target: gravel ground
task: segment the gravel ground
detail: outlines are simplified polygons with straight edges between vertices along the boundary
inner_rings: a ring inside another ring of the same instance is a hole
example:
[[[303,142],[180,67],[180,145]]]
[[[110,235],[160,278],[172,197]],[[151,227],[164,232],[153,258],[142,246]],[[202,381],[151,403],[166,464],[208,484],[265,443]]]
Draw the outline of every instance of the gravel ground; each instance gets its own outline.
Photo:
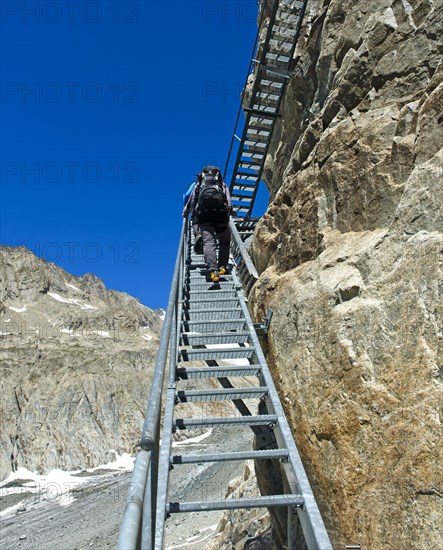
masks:
[[[107,549],[116,547],[120,527],[131,477],[130,473],[115,473],[103,472],[70,493],[69,497],[44,500],[37,495],[27,497],[19,510],[6,511],[1,519],[0,546],[6,550],[64,550]],[[170,500],[218,500],[224,498],[228,482],[242,473],[243,462],[223,462],[218,464],[211,463],[177,466],[171,471]],[[166,549],[202,550],[204,543],[210,539],[223,512],[203,512],[205,513],[175,514],[166,521]],[[206,439],[188,449],[193,453],[209,453],[251,449],[252,433],[246,429],[236,429],[228,435],[227,428],[216,430]],[[17,502],[3,500],[1,504],[3,509]]]

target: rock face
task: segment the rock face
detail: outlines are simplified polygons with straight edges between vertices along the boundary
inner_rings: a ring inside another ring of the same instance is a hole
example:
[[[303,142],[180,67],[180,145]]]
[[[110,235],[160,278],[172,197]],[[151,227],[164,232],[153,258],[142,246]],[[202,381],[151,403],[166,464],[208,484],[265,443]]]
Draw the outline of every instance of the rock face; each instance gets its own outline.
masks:
[[[107,290],[101,279],[89,274],[76,278],[55,265],[38,258],[25,248],[0,247],[0,277],[2,293],[0,304],[1,395],[0,480],[20,466],[42,472],[56,467],[70,470],[100,465],[109,461],[111,448],[118,453],[134,451],[139,437],[158,345],[161,322],[160,316],[127,294]]]
[[[266,509],[240,510],[225,511],[210,542],[204,546],[204,550],[278,550],[273,542],[270,527],[270,518],[269,513]],[[225,499],[253,498],[259,496],[253,461],[249,461],[244,467],[242,476],[234,479],[229,484]]]
[[[252,247],[254,259],[261,275],[249,300],[258,320],[270,306],[274,311],[267,344],[269,361],[335,549],[354,544],[366,549],[421,549],[441,547],[443,442],[442,437],[443,367],[442,345],[443,155],[443,66],[440,58],[443,47],[443,2],[439,0],[384,0],[380,2],[356,0],[351,6],[337,0],[309,1],[298,52],[299,61],[282,105],[282,118],[274,134],[265,174],[271,193],[271,206],[257,227]]]

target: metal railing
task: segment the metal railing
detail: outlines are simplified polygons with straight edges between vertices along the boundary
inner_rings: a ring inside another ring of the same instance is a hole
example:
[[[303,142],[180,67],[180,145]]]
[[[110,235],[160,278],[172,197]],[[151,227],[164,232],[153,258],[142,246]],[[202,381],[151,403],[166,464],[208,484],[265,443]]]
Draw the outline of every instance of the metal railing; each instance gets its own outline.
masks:
[[[185,252],[184,248],[187,220],[183,220],[179,245],[167,307],[156,362],[141,440],[141,450],[136,458],[118,543],[117,550],[133,550],[137,548],[149,549],[154,548],[155,529],[156,521],[155,513],[157,496],[157,479],[161,407],[162,395],[165,378],[166,363],[169,351],[172,358],[177,345],[176,321],[180,314],[178,310],[181,305],[178,296],[181,286]]]
[[[241,237],[234,220],[230,217],[231,243],[231,252],[237,267],[238,273],[245,295],[248,296],[251,289],[259,277],[258,273],[249,254],[247,247]]]

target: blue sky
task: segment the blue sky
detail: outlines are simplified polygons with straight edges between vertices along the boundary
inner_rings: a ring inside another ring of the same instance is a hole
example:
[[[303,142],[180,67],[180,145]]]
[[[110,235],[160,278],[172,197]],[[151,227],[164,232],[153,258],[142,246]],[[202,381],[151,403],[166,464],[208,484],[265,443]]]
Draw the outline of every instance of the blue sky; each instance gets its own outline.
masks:
[[[166,305],[181,223],[182,195],[202,165],[225,163],[256,31],[257,2],[253,0],[227,1],[90,1],[53,2],[1,2],[1,131],[0,135],[1,185],[1,243],[23,245],[75,275],[91,272],[102,278],[108,288],[129,292],[153,309]],[[266,200],[264,192],[255,215],[262,214]]]

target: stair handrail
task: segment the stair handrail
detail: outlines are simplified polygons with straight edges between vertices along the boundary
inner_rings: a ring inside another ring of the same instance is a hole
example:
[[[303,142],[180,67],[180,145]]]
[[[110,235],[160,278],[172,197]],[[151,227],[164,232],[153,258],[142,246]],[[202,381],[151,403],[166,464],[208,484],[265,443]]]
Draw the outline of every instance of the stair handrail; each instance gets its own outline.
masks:
[[[235,220],[231,216],[229,223],[232,242],[232,252],[239,271],[239,276],[246,296],[248,295],[253,285],[258,279],[259,275],[251,257],[245,244],[241,237],[236,225]],[[241,255],[238,259],[236,258],[237,254]]]
[[[163,325],[147,409],[141,437],[141,450],[136,457],[125,510],[121,526],[117,550],[133,550],[140,547],[141,539],[150,540],[155,532],[155,507],[151,505],[156,499],[156,475],[149,475],[158,465],[159,428],[160,422],[162,392],[164,384],[167,357],[170,345],[170,340],[174,319],[177,315],[179,282],[184,263],[184,246],[187,224],[187,220],[183,219],[181,233],[167,307]]]

